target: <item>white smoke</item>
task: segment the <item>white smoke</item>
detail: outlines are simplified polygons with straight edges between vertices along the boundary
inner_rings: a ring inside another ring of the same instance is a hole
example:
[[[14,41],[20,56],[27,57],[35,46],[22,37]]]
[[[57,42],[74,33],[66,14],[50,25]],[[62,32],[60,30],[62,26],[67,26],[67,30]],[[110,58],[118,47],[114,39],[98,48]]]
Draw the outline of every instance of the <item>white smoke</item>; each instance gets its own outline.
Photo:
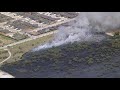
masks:
[[[78,17],[77,16],[75,21],[69,23],[69,26],[66,27],[64,26],[59,27],[59,31],[58,32],[54,37],[54,39],[50,42],[47,43],[43,45],[41,45],[33,50],[34,51],[36,51],[47,48],[50,48],[54,46],[58,46],[64,44],[72,42],[70,43],[72,43],[76,41],[82,42],[83,41],[96,41],[96,40],[98,41],[102,39],[104,37],[100,36],[95,36],[91,33],[92,31],[95,32],[93,31],[102,32],[109,30],[115,29],[120,27],[120,12],[82,12]]]
[[[98,29],[96,30],[101,30],[105,31],[111,29],[119,28],[120,26],[120,12],[85,12],[87,13],[82,13],[80,14],[84,17],[88,17],[86,18],[88,19],[90,24],[91,24],[92,27],[95,26],[93,27]]]

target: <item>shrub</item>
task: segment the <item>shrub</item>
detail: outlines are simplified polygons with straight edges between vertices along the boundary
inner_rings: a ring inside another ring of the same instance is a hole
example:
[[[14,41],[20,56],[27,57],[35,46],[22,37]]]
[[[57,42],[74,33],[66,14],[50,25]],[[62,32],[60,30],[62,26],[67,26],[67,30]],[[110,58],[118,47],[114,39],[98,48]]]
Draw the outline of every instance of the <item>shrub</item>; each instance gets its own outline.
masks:
[[[115,32],[114,36],[119,36],[120,34],[120,32]]]
[[[94,63],[93,58],[89,58],[87,61],[88,64],[93,64]]]

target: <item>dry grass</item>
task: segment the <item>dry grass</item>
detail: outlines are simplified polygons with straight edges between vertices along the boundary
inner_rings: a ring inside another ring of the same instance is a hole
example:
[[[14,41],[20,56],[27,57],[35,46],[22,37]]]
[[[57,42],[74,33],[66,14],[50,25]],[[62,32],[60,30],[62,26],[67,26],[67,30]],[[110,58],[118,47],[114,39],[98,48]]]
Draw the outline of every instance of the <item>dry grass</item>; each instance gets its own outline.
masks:
[[[53,35],[47,35],[49,36],[45,36],[41,38],[35,39],[37,40],[32,40],[18,45],[11,47],[9,47],[10,50],[12,54],[12,57],[6,62],[8,63],[16,61],[21,60],[22,55],[24,54],[33,48],[43,43],[45,43],[45,42],[50,40],[50,38],[51,40]]]
[[[15,40],[9,37],[5,36],[1,34],[0,35],[0,46],[2,46],[15,42]]]
[[[8,51],[4,50],[0,50],[0,62],[7,58],[9,56]]]

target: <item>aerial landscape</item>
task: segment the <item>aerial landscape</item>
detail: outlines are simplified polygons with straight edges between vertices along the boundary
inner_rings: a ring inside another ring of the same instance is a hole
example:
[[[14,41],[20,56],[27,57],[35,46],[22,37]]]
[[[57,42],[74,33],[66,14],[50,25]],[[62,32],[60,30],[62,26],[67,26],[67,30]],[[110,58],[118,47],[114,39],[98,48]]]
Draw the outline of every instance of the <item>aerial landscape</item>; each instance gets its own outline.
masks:
[[[120,78],[120,12],[0,12],[0,78]]]

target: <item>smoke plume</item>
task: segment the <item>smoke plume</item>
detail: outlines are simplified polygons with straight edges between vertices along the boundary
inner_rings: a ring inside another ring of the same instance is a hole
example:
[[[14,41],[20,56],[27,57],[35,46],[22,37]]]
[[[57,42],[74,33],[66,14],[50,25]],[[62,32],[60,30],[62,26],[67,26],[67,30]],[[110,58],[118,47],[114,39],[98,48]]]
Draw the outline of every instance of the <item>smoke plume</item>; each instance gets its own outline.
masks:
[[[52,41],[39,46],[38,47],[33,49],[33,51],[36,51],[47,48],[50,48],[54,46],[58,46],[63,44],[72,43],[76,41],[80,42],[85,41],[99,41],[103,39],[104,37],[105,36],[93,35],[93,32],[103,32],[116,29],[119,28],[120,28],[120,12],[81,12],[77,18],[76,16],[76,19],[74,21],[70,22],[69,23],[67,27],[65,26],[63,26],[59,27],[58,32],[54,37],[54,39]]]

